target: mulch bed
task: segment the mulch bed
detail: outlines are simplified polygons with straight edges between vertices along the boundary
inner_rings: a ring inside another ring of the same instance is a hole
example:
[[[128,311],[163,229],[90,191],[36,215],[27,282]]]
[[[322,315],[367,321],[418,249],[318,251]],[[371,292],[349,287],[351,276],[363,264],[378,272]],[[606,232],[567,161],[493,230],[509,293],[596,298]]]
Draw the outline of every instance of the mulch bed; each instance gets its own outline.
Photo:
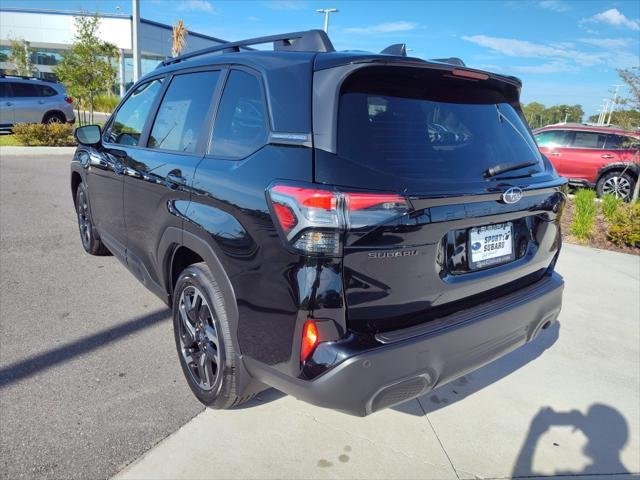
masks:
[[[575,207],[573,202],[570,198],[566,204],[561,220],[563,239],[564,242],[592,247],[602,249],[637,255],[640,255],[640,248],[624,244],[619,245],[609,241],[608,234],[609,225],[599,209],[597,213],[593,231],[590,238],[585,241],[578,240],[571,233],[571,224],[573,220],[574,211]]]

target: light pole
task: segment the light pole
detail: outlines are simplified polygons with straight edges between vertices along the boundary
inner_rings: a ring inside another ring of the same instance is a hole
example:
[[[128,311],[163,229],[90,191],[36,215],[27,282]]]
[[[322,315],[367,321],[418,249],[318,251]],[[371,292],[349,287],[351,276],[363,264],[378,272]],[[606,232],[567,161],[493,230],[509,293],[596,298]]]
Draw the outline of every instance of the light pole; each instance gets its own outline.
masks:
[[[330,8],[328,9],[319,9],[315,10],[319,13],[323,13],[325,15],[324,20],[324,29],[325,33],[328,33],[329,17],[330,13],[337,13],[338,9],[334,8]]]
[[[624,85],[613,85],[615,88],[612,105],[610,110],[608,119],[607,124],[611,124],[612,115],[613,111],[617,104],[618,89]]]
[[[139,44],[139,35],[140,17],[139,0],[132,0],[132,45],[133,67],[133,78],[134,84],[140,78],[141,66]]]

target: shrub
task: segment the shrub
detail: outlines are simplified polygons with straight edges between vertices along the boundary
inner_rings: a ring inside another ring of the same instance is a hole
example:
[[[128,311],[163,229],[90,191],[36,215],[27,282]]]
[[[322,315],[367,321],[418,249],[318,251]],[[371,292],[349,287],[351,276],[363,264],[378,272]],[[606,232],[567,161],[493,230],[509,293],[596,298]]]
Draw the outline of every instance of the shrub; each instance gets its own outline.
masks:
[[[575,199],[575,209],[574,218],[571,227],[572,234],[579,240],[585,240],[591,236],[596,216],[596,209],[595,200],[596,194],[593,190],[587,189],[581,189],[576,192]]]
[[[60,124],[18,123],[11,128],[16,139],[20,144],[28,146],[70,146],[75,145],[75,141],[73,137],[73,126],[69,124]]]
[[[617,210],[613,217],[611,225],[609,229],[608,235],[611,241],[617,244],[625,244],[633,246],[640,247],[640,201],[629,205],[625,205]]]
[[[604,216],[607,221],[612,222],[620,205],[622,204],[622,200],[618,197],[610,194],[607,194],[602,197],[602,202],[601,206],[602,212]]]
[[[94,110],[100,112],[111,113],[114,111],[120,100],[120,97],[113,95],[105,94],[107,95],[98,95],[94,100]]]

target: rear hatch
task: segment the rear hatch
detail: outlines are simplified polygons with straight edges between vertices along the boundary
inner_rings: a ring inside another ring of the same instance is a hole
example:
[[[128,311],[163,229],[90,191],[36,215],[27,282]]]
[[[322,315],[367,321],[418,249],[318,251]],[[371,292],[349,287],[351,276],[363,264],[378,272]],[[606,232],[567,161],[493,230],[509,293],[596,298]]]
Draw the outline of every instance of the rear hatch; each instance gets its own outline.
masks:
[[[321,124],[323,115],[314,115],[315,149],[315,181],[345,190],[400,194],[407,199],[407,207],[384,217],[383,222],[349,225],[344,235],[343,275],[349,327],[357,331],[387,331],[433,320],[458,310],[482,303],[539,280],[553,263],[559,247],[559,219],[563,198],[560,189],[564,182],[539,152],[519,109],[519,84],[466,69],[393,65],[344,66],[340,76],[326,71],[316,72],[314,109],[329,107],[323,97],[332,76],[337,77],[333,125]],[[346,67],[354,70],[345,74]]]

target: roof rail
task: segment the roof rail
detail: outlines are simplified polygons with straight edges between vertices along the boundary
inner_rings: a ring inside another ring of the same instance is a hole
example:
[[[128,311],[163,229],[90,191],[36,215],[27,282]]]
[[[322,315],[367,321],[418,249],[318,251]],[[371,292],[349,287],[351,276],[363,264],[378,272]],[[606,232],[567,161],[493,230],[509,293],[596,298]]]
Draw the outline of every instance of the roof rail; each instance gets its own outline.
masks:
[[[241,48],[256,45],[268,43],[273,43],[274,51],[320,52],[331,52],[335,50],[330,40],[325,32],[321,30],[310,30],[304,31],[254,38],[235,42],[230,42],[210,47],[184,54],[174,58],[167,59],[160,63],[159,66],[165,66],[196,57],[217,52],[226,53],[239,52]]]
[[[433,61],[459,66],[466,66],[466,65],[463,60],[457,57],[452,57],[448,58],[444,58],[432,59],[430,60]]]
[[[60,83],[58,80],[41,78],[34,76],[29,76],[13,74],[0,73],[0,78],[17,78],[29,80],[36,80],[45,82],[56,83]]]
[[[381,51],[380,54],[392,55],[401,56],[407,56],[406,45],[407,44],[401,43],[397,43],[399,44],[394,44],[390,45]]]

